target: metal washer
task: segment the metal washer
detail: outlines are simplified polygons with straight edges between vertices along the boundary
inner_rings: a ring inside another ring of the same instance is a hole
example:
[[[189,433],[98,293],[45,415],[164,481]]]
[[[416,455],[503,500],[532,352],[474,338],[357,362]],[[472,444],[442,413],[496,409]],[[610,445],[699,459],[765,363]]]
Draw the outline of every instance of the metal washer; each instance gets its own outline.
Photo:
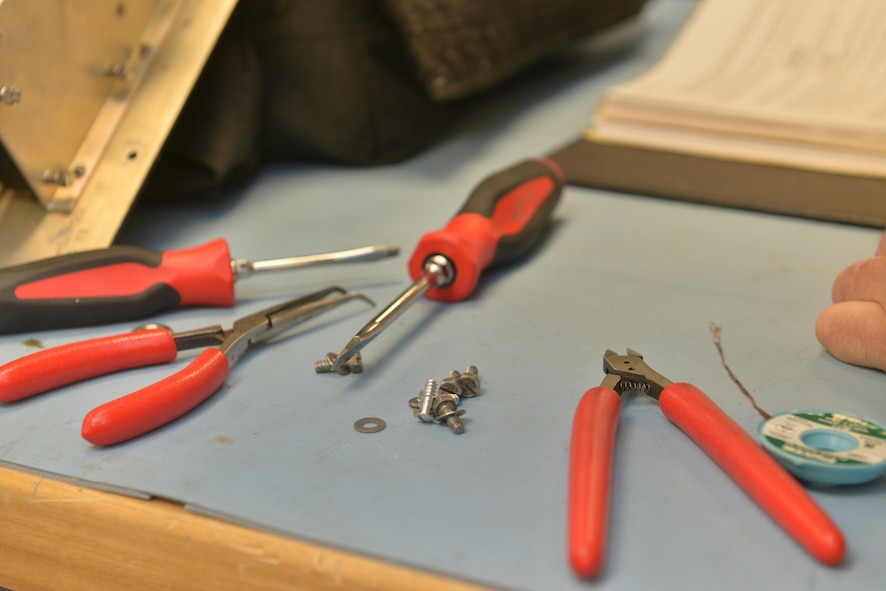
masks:
[[[355,430],[362,433],[375,433],[385,429],[386,425],[385,421],[379,418],[373,417],[366,417],[357,420],[354,424]]]

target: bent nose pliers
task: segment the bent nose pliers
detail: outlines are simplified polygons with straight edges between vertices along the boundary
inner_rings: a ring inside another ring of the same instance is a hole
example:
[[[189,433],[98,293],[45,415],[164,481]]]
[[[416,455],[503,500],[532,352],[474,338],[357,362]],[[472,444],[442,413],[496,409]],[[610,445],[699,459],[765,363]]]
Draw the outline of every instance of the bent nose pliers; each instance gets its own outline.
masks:
[[[145,388],[106,403],[90,411],[83,420],[82,436],[92,443],[103,446],[115,444],[143,435],[182,416],[213,395],[229,376],[231,367],[254,345],[267,340],[335,306],[355,298],[371,301],[360,293],[346,291],[338,287],[330,287],[237,319],[230,330],[215,326],[176,334],[163,327],[138,330],[123,334],[77,342],[34,353],[0,366],[0,402],[12,402],[80,381],[126,369],[170,362],[175,359],[179,350],[201,347],[211,347],[199,355],[183,370]]]
[[[699,445],[765,511],[814,557],[828,565],[838,565],[845,553],[845,543],[842,533],[799,483],[756,443],[749,435],[698,388],[688,383],[673,383],[649,367],[638,352],[628,349],[628,355],[620,355],[610,350],[604,354],[604,370],[607,375],[600,386],[589,389],[579,401],[573,420],[569,465],[568,512],[568,552],[573,571],[585,578],[593,578],[601,571],[604,559],[608,522],[612,460],[622,392],[634,390],[643,391],[658,401],[663,414]]]

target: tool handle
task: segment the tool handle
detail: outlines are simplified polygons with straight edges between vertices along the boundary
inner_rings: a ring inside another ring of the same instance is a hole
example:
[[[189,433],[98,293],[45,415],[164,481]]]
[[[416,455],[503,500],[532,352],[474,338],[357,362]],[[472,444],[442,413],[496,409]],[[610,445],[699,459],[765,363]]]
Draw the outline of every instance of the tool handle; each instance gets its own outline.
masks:
[[[225,355],[219,349],[211,348],[203,352],[183,370],[152,385],[102,405],[89,412],[83,420],[81,433],[84,439],[96,445],[107,446],[127,441],[156,429],[182,416],[207,399],[221,387],[230,373],[230,365]]]
[[[174,360],[177,354],[176,341],[167,329],[152,329],[78,342],[40,351],[0,366],[0,402],[12,402],[80,381],[126,369],[165,363]]]
[[[526,256],[543,236],[565,181],[563,174],[554,162],[545,158],[524,161],[492,175],[475,188],[459,212],[444,229],[426,234],[420,240],[409,262],[409,271],[414,281],[423,275],[426,259],[439,253],[451,262],[455,269],[455,279],[447,286],[431,288],[426,294],[430,298],[445,301],[456,301],[464,299],[472,293],[482,272],[488,267],[512,263]]]
[[[699,389],[687,383],[675,383],[665,388],[658,399],[663,413],[692,439],[718,464],[778,523],[802,546],[822,563],[833,566],[841,562],[845,554],[846,545],[841,531],[798,482],[756,443],[750,436]]]
[[[573,420],[569,464],[568,505],[568,555],[571,566],[579,576],[589,579],[597,576],[603,567],[608,526],[612,467],[615,437],[622,399],[613,388],[599,386],[586,391],[578,404]]]
[[[174,307],[194,305],[231,306],[234,301],[234,278],[228,246],[224,240],[219,239],[200,246],[184,250],[157,252],[130,246],[119,246],[58,256],[0,270],[0,334],[95,325],[143,318]]]

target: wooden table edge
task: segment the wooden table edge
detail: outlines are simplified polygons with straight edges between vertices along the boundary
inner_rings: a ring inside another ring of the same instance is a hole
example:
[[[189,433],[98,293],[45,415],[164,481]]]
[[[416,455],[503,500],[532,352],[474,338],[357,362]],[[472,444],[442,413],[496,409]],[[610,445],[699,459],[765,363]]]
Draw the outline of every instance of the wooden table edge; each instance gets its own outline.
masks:
[[[0,540],[0,586],[16,591],[139,590],[158,591],[163,589],[262,590],[302,589],[309,590],[364,590],[411,591],[417,589],[437,589],[447,591],[479,591],[481,587],[413,569],[298,540],[285,538],[189,512],[180,504],[159,499],[144,500],[82,487],[0,466],[0,507],[3,525]]]

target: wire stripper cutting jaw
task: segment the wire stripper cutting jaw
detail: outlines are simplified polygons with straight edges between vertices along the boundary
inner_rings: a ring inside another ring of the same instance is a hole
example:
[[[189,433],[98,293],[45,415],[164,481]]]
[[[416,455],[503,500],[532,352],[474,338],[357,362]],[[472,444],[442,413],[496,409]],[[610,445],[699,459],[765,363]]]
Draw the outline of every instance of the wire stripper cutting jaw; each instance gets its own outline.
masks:
[[[640,390],[657,400],[664,389],[673,383],[651,368],[643,359],[643,355],[635,350],[628,348],[627,355],[621,355],[611,350],[607,350],[604,355],[603,366],[604,371],[607,375],[604,379],[602,385],[612,388],[620,393],[631,390]]]

